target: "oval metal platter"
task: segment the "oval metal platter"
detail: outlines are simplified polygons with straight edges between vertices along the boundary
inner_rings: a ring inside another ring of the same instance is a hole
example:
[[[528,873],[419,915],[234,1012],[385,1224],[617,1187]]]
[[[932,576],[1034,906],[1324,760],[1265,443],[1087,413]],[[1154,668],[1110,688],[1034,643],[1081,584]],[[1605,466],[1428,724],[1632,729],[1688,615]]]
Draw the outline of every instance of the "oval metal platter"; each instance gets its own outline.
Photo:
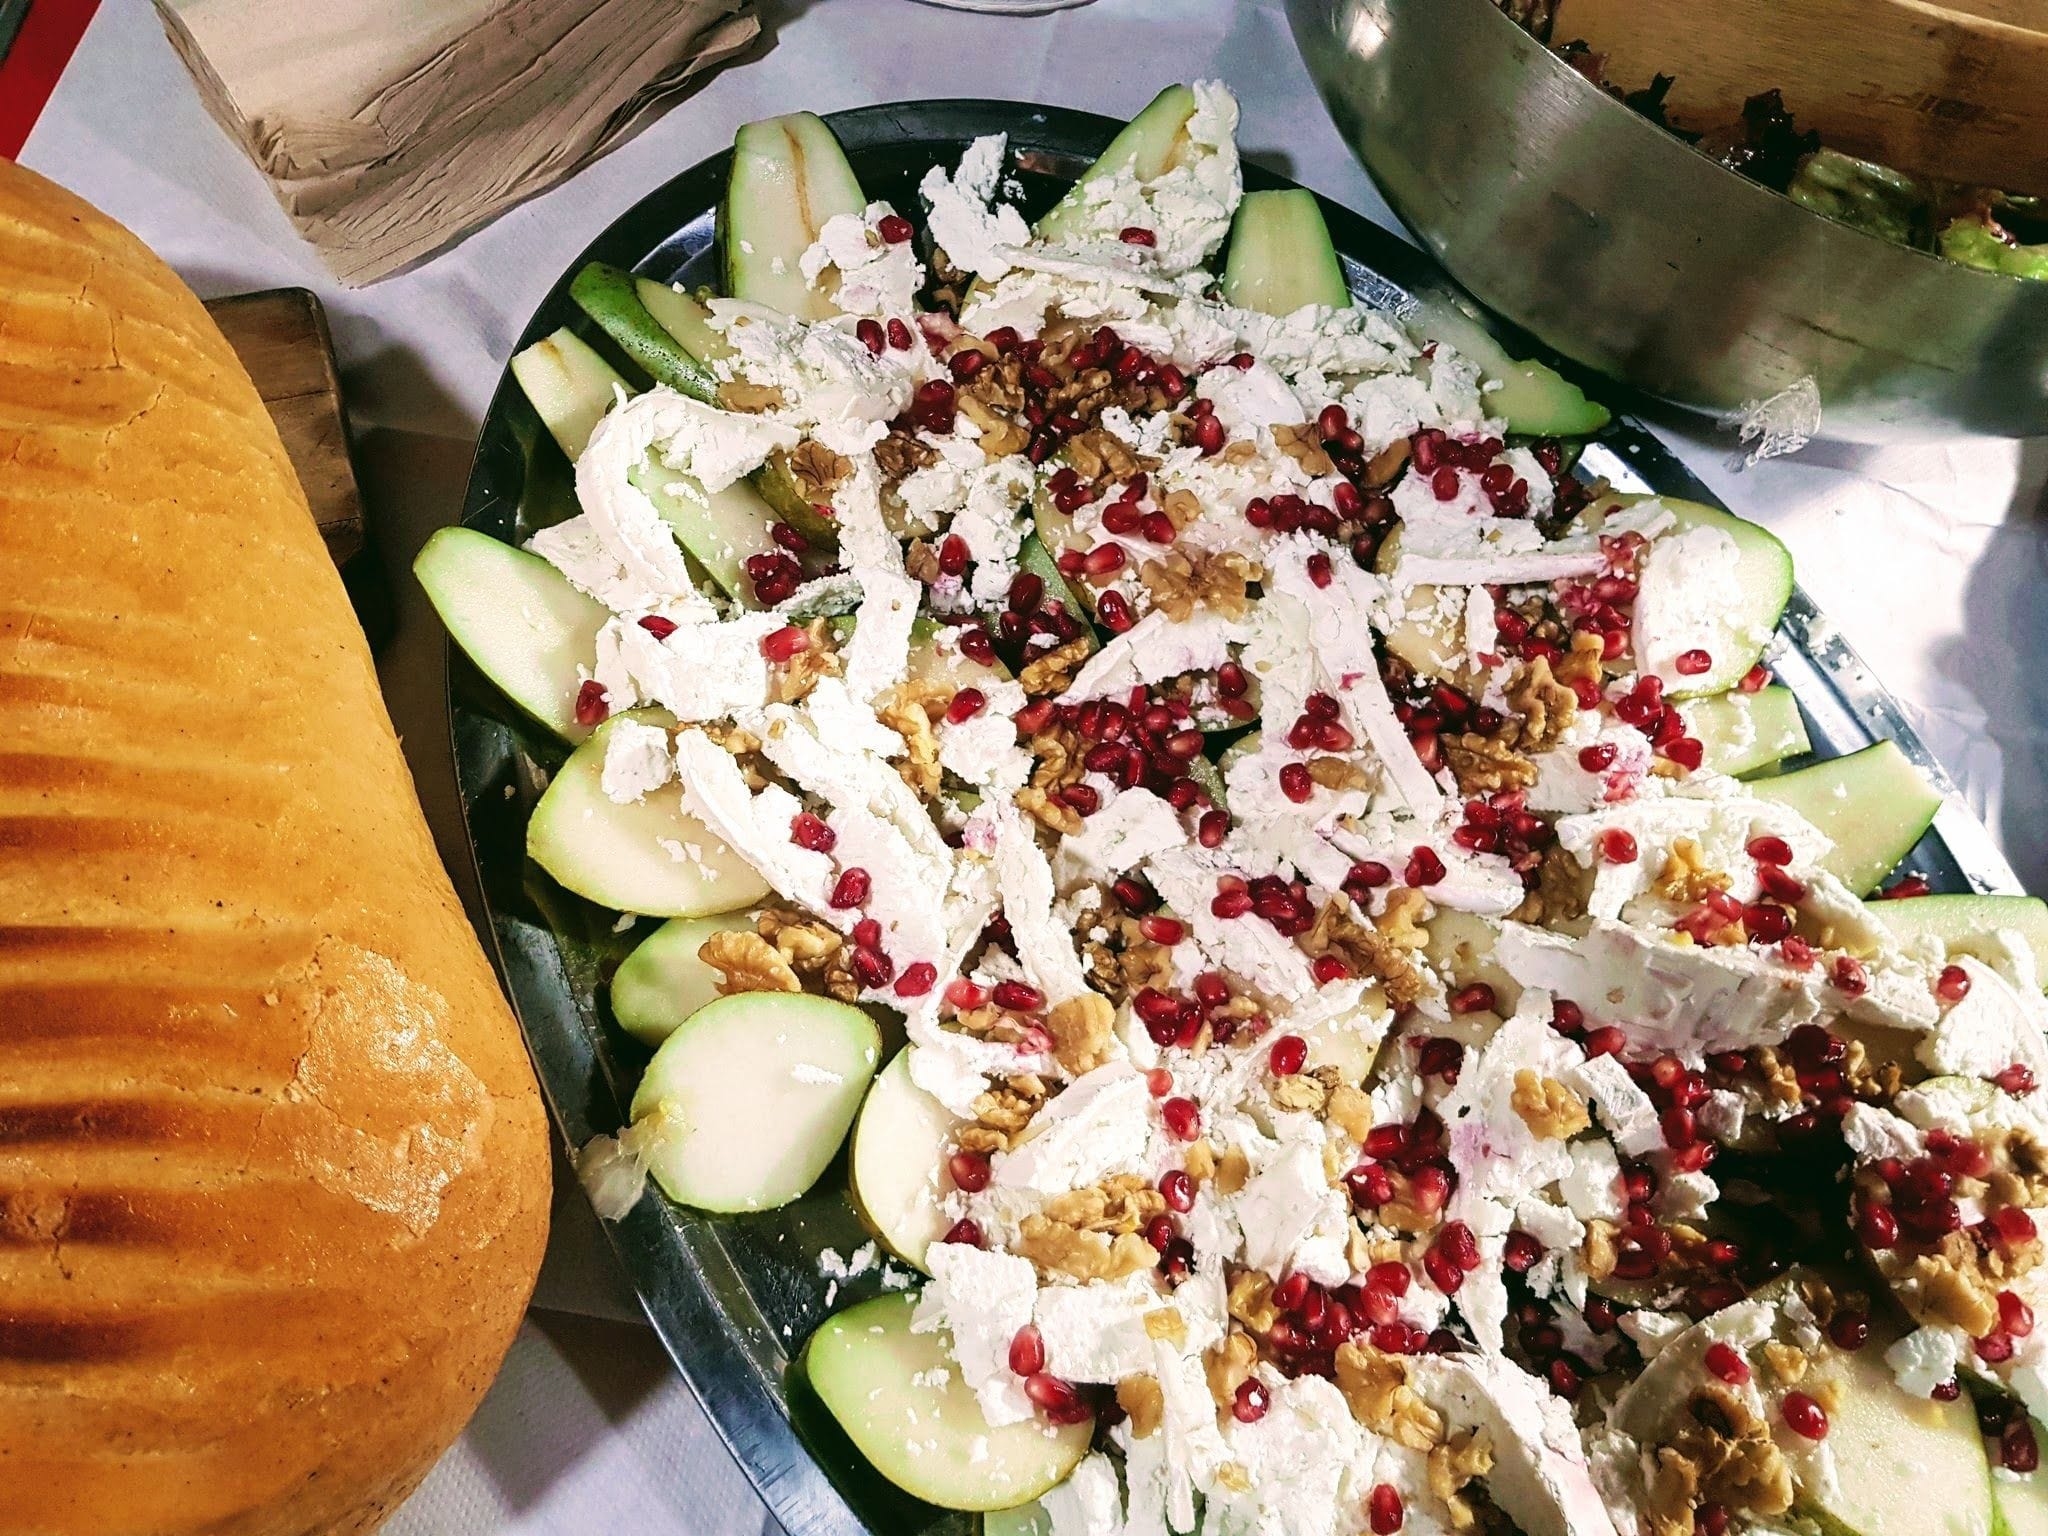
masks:
[[[883,1284],[879,1270],[840,1282],[820,1274],[818,1255],[828,1246],[846,1256],[869,1241],[847,1193],[844,1156],[806,1197],[785,1209],[742,1217],[707,1217],[671,1206],[650,1190],[626,1219],[606,1228],[658,1336],[789,1536],[965,1536],[974,1518],[932,1509],[895,1490],[867,1465],[806,1390],[795,1364],[805,1338],[830,1310]],[[500,969],[558,1124],[570,1147],[619,1128],[647,1054],[611,1018],[604,984],[618,962],[656,923],[623,920],[564,891],[525,858],[528,812],[565,754],[451,649],[447,698],[459,786]],[[1008,133],[1011,189],[1030,215],[1047,208],[1101,151],[1120,124],[1090,113],[984,101],[928,101],[874,107],[828,117],[868,195],[919,213],[916,185],[931,164],[952,164],[975,136]],[[1938,889],[2017,890],[2011,871],[1917,740],[1900,709],[1801,592],[1795,593],[1772,665],[1799,698],[1820,756],[1833,756],[1891,736],[1951,791],[1949,802],[1909,863]],[[568,281],[585,260],[602,259],[669,282],[710,283],[716,278],[715,219],[730,159],[723,154],[691,168],[644,198],[596,238],[532,316],[519,346],[568,324],[633,373],[571,302]],[[575,511],[568,464],[507,372],[488,410],[467,490],[463,522],[515,542]],[[1418,288],[1451,286],[1431,259],[1390,232],[1327,202],[1323,208],[1357,297],[1398,315]],[[1708,492],[1641,427],[1621,419],[1586,451],[1580,471],[1618,486],[1710,501]],[[1248,164],[1248,187],[1291,185]],[[1537,353],[1527,338],[1500,328],[1518,357]],[[1613,402],[1614,390],[1566,367],[1588,389]]]

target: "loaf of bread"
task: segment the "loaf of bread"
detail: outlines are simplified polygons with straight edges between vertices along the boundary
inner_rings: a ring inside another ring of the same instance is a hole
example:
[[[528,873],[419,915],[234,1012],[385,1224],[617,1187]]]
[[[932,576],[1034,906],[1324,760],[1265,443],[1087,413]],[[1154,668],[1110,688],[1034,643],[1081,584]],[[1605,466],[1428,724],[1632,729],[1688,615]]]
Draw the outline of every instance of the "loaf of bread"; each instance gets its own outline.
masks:
[[[128,231],[34,174],[0,161],[0,1534],[131,1536],[194,1532],[279,1536],[371,1530],[404,1498],[469,1417],[514,1336],[544,1244],[549,1175],[545,1121],[517,1030],[435,854],[346,596],[255,388],[193,294]]]

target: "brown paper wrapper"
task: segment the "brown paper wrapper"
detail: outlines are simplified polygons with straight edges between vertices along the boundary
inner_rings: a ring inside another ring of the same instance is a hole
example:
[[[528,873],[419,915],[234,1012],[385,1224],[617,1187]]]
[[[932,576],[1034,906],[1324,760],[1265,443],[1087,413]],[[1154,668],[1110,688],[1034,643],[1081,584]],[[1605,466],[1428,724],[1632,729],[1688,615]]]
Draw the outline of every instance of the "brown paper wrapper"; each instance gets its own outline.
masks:
[[[735,55],[752,43],[760,27],[743,0],[328,0],[313,6],[277,0],[154,0],[168,34],[190,69],[210,112],[261,168],[293,223],[344,283],[364,284],[422,257],[600,154],[693,77]]]

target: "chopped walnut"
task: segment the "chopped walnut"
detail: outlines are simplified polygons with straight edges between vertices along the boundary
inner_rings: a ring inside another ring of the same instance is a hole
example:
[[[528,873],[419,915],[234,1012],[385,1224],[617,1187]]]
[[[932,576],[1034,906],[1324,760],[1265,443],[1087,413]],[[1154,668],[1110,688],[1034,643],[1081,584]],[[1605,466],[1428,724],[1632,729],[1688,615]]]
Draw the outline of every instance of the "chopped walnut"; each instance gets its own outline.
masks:
[[[1511,915],[1513,921],[1557,927],[1573,923],[1585,916],[1593,880],[1593,872],[1560,846],[1554,843],[1545,848],[1537,865],[1535,886]]]
[[[717,387],[718,403],[725,410],[737,412],[756,413],[779,408],[787,403],[783,391],[779,387],[736,379],[723,382]]]
[[[1157,461],[1137,455],[1115,435],[1100,427],[1093,427],[1068,439],[1062,449],[1067,462],[1083,480],[1096,484],[1128,481],[1137,474],[1157,467]]]
[[[1359,763],[1349,759],[1331,756],[1318,756],[1308,760],[1308,770],[1312,782],[1324,788],[1336,791],[1355,790],[1362,791],[1372,788],[1372,780]]]
[[[1095,641],[1091,633],[1083,633],[1076,638],[1039,655],[1024,666],[1017,679],[1029,696],[1039,696],[1064,692],[1094,649]]]
[[[1234,550],[1209,553],[1200,550],[1172,548],[1161,558],[1144,562],[1138,576],[1156,606],[1176,622],[1185,622],[1199,605],[1209,607],[1231,619],[1242,618],[1248,608],[1247,585],[1260,578],[1259,567]]]
[[[788,453],[788,467],[796,489],[806,502],[816,504],[829,502],[835,490],[853,471],[849,460],[815,440],[806,439]]]
[[[1468,1486],[1491,1471],[1494,1463],[1490,1439],[1483,1428],[1457,1432],[1429,1450],[1427,1461],[1427,1478],[1431,1492],[1445,1507],[1450,1527],[1456,1531],[1468,1531],[1477,1528],[1478,1517],[1471,1502],[1462,1496]]]
[[[1429,1452],[1444,1439],[1442,1417],[1422,1400],[1409,1385],[1406,1360],[1355,1340],[1342,1344],[1335,1354],[1335,1380],[1355,1418],[1375,1433],[1390,1438],[1415,1451]]]
[[[770,907],[760,912],[756,920],[757,935],[774,945],[777,951],[798,974],[822,987],[826,995],[843,1002],[854,1002],[860,994],[860,984],[847,967],[847,958],[840,935],[824,923],[790,911]]]
[[[1280,1315],[1272,1300],[1273,1282],[1260,1271],[1245,1269],[1236,1273],[1229,1283],[1227,1304],[1229,1315],[1254,1333],[1263,1334],[1271,1328]]]
[[[1752,1053],[1760,1075],[1762,1090],[1767,1101],[1777,1105],[1796,1106],[1802,1101],[1802,1091],[1798,1083],[1796,1071],[1779,1053],[1774,1047],[1762,1046]]]
[[[1013,1249],[1046,1273],[1059,1273],[1081,1281],[1120,1279],[1155,1267],[1159,1255],[1143,1237],[1133,1232],[1111,1237],[1104,1232],[1082,1230],[1055,1221],[1043,1214],[1025,1216]]]
[[[1225,1337],[1205,1353],[1204,1366],[1210,1393],[1219,1408],[1227,1411],[1233,1404],[1237,1389],[1251,1374],[1257,1360],[1257,1347],[1251,1336],[1233,1326]]]
[[[1462,792],[1468,795],[1527,789],[1536,783],[1538,772],[1535,764],[1514,750],[1500,735],[1486,736],[1472,731],[1440,739],[1444,756]],[[1511,718],[1501,729],[1510,735],[1519,723]]]
[[[795,970],[775,946],[755,933],[742,930],[716,933],[707,938],[698,951],[699,960],[720,972],[718,991],[723,995],[747,992],[799,992],[803,989]]]
[[[1157,1432],[1164,1416],[1163,1392],[1156,1378],[1148,1373],[1125,1378],[1117,1384],[1115,1391],[1116,1401],[1128,1417],[1134,1438],[1145,1439]]]
[[[1511,1105],[1533,1135],[1541,1139],[1567,1140],[1590,1126],[1590,1118],[1585,1103],[1572,1089],[1558,1080],[1540,1075],[1532,1069],[1524,1068],[1515,1073]]]
[[[899,776],[923,800],[928,801],[938,792],[942,781],[938,742],[934,727],[934,714],[942,715],[951,691],[938,684],[907,681],[893,688],[876,711],[877,719],[903,739],[906,754],[898,766]]]
[[[1274,1105],[1285,1111],[1321,1114],[1329,1097],[1330,1085],[1314,1074],[1303,1072],[1275,1079],[1271,1084],[1269,1091]]]
[[[1084,830],[1084,820],[1074,808],[1035,786],[1027,786],[1017,792],[1013,803],[1041,825],[1062,836],[1076,836]]]
[[[1135,1175],[1115,1175],[1096,1185],[1051,1197],[1041,1213],[1055,1223],[1083,1231],[1120,1236],[1137,1232],[1151,1219],[1166,1212],[1165,1199],[1156,1188]]]
[[[1895,1282],[1901,1298],[1917,1320],[1955,1323],[1975,1338],[1993,1332],[1999,1325],[1996,1283],[1986,1273],[1976,1244],[1967,1232],[1950,1233],[1933,1252],[1916,1256],[1907,1264]]]
[[[1250,1176],[1249,1156],[1241,1147],[1233,1145],[1227,1148],[1218,1158],[1216,1170],[1216,1186],[1219,1192],[1225,1196],[1234,1195],[1243,1189]]]
[[[978,1096],[972,1106],[976,1123],[961,1129],[959,1144],[967,1150],[987,1152],[1010,1149],[1047,1098],[1047,1086],[1039,1077],[1029,1074],[1008,1079],[1003,1086],[991,1089]]]
[[[1703,902],[1711,895],[1726,891],[1732,884],[1731,877],[1724,872],[1707,867],[1703,850],[1697,840],[1681,836],[1673,842],[1660,871],[1651,884],[1655,893],[1674,903],[1691,904]]]
[[[827,621],[820,618],[804,627],[810,643],[779,669],[775,682],[775,696],[782,703],[796,703],[807,697],[821,679],[840,676],[842,670],[840,658],[832,644]]]
[[[1123,990],[1128,994],[1148,987],[1169,991],[1175,974],[1171,951],[1165,946],[1141,937],[1134,943],[1127,941],[1118,958],[1118,967]]]
[[[1391,1170],[1389,1175],[1394,1188],[1394,1197],[1381,1205],[1376,1214],[1377,1224],[1398,1232],[1421,1234],[1435,1229],[1445,1219],[1441,1205],[1435,1204],[1426,1209],[1410,1198],[1413,1187],[1410,1176]]]
[[[1570,686],[1555,679],[1547,657],[1539,656],[1523,665],[1505,689],[1506,697],[1516,716],[1514,738],[1509,744],[1522,753],[1532,755],[1555,745],[1572,723],[1577,713],[1577,696]]]
[[[1029,430],[976,391],[970,390],[956,395],[960,411],[980,430],[979,445],[984,453],[993,458],[1005,457],[1023,451],[1030,439]]]
[[[1704,1503],[1720,1503],[1736,1514],[1763,1518],[1785,1513],[1792,1504],[1792,1482],[1789,1468],[1774,1441],[1768,1424],[1752,1411],[1744,1395],[1717,1380],[1707,1379],[1696,1388],[1689,1406],[1670,1416],[1671,1434],[1665,1441],[1645,1448],[1651,1530],[1658,1536],[1693,1536],[1695,1511]]]
[[[1377,452],[1367,463],[1361,481],[1363,488],[1370,490],[1382,489],[1394,482],[1410,458],[1411,444],[1408,438],[1402,437]]]
[[[1216,1468],[1215,1478],[1218,1485],[1238,1493],[1249,1492],[1253,1485],[1251,1475],[1242,1464],[1234,1461],[1225,1461]]]
[[[1159,500],[1160,507],[1177,531],[1183,530],[1201,517],[1203,510],[1199,499],[1190,491],[1184,488],[1177,488],[1166,492]]]
[[[1214,1178],[1216,1171],[1216,1160],[1213,1148],[1205,1139],[1193,1143],[1189,1146],[1184,1161],[1184,1166],[1190,1177],[1198,1187]]]
[[[913,580],[925,586],[931,586],[939,580],[943,573],[937,550],[929,543],[922,539],[913,539],[905,550],[905,573]]]
[[[1172,1343],[1176,1348],[1184,1347],[1187,1333],[1185,1318],[1176,1307],[1165,1306],[1146,1313],[1143,1320],[1145,1332],[1148,1338]]]
[[[1271,428],[1276,447],[1310,475],[1318,477],[1333,474],[1336,468],[1323,445],[1315,424],[1277,424]]]
[[[1615,1241],[1617,1230],[1613,1223],[1601,1218],[1594,1218],[1586,1223],[1587,1232],[1580,1253],[1581,1267],[1592,1280],[1603,1280],[1614,1273],[1618,1257]]]
[[[937,451],[917,437],[914,432],[899,428],[892,430],[873,450],[878,469],[889,483],[899,482],[910,474],[937,461]]]
[[[1326,1121],[1340,1130],[1351,1140],[1363,1144],[1372,1128],[1374,1119],[1370,1096],[1360,1086],[1340,1085],[1331,1093],[1326,1110]]]
[[[1805,1377],[1810,1363],[1809,1358],[1804,1352],[1789,1343],[1774,1339],[1763,1342],[1760,1351],[1776,1382],[1788,1386],[1796,1385]]]
[[[1078,1076],[1104,1063],[1112,1040],[1115,1010],[1106,998],[1092,992],[1083,992],[1056,1005],[1047,1013],[1046,1026],[1053,1037],[1055,1060],[1072,1075]]]
[[[1390,1002],[1399,1010],[1412,1006],[1424,992],[1423,977],[1409,955],[1427,941],[1426,933],[1419,933],[1419,943],[1409,943],[1419,902],[1402,901],[1398,908],[1392,900],[1380,921],[1369,925],[1354,918],[1348,898],[1334,897],[1324,904],[1311,928],[1297,942],[1310,956],[1336,955],[1356,974],[1378,977]],[[1421,895],[1405,887],[1395,895]]]

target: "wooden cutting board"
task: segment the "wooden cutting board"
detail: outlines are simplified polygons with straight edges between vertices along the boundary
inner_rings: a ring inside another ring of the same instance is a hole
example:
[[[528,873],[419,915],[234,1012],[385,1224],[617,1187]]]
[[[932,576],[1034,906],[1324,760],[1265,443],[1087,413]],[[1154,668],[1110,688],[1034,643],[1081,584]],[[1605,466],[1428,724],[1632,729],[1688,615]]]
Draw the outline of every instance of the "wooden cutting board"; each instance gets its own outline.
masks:
[[[364,518],[335,358],[323,306],[309,289],[287,288],[215,299],[206,306],[252,377],[297,472],[328,550],[337,565],[345,564],[364,544]]]
[[[1556,44],[1580,38],[1607,58],[1607,79],[1626,90],[1647,85],[1658,72],[1676,77],[1666,104],[1673,121],[1696,131],[1735,122],[1747,97],[1778,87],[1801,128],[1818,129],[1829,146],[1921,175],[2021,192],[2048,193],[2048,0],[1714,0],[1557,0],[1551,38]]]

